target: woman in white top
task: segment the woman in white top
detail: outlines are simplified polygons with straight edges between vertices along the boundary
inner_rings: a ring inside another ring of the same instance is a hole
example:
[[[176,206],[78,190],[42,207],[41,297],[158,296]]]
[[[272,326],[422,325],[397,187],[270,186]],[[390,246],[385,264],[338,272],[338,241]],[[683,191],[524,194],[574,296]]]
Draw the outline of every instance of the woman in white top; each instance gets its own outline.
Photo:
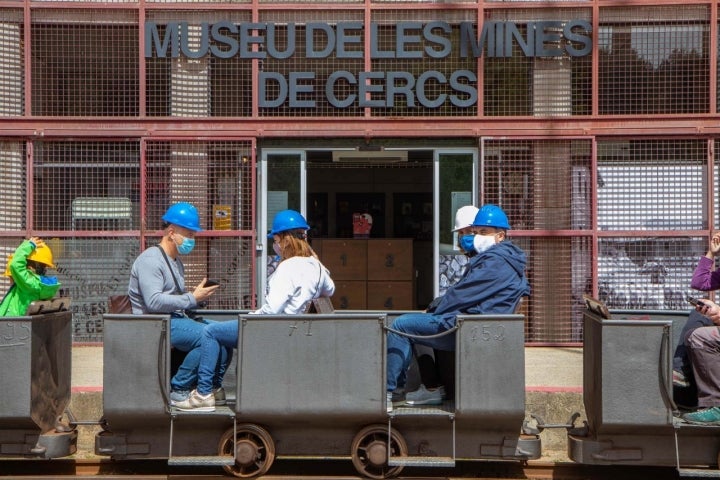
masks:
[[[268,281],[267,294],[263,307],[251,313],[258,314],[300,314],[305,312],[313,299],[324,296],[330,296],[334,293],[335,287],[328,271],[319,260],[307,241],[308,224],[301,214],[293,210],[285,210],[277,213],[274,219],[272,230],[267,237],[273,241],[273,249],[280,258],[280,263]],[[220,347],[233,348],[237,346],[239,331],[238,322],[226,321],[207,325],[203,332],[197,390],[193,390],[188,399],[175,405],[179,410],[212,411],[216,408],[212,391],[212,381],[219,367]]]
[[[286,210],[278,213],[275,217],[272,230],[268,237],[273,240],[273,249],[280,258],[280,262],[268,282],[268,288],[264,306],[252,313],[261,314],[297,314],[305,312],[312,299],[324,296],[331,296],[334,292],[335,286],[327,270],[319,260],[307,241],[307,231],[309,227],[300,213],[290,210]]]

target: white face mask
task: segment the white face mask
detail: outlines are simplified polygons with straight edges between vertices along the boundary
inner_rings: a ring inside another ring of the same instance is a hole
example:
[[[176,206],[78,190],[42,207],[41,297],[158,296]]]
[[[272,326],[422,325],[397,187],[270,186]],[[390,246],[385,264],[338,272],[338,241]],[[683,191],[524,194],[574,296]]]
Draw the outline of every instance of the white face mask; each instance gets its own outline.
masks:
[[[478,235],[480,234],[474,236],[473,242],[473,246],[475,250],[478,254],[482,253],[488,249],[492,246],[496,244],[496,235]]]

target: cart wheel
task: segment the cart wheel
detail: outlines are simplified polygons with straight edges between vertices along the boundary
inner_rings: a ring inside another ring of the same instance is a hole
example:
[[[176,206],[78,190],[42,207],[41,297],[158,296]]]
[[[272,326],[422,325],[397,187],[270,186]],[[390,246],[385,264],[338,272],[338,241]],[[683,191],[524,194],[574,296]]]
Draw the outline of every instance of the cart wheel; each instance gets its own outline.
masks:
[[[391,467],[387,465],[388,457],[388,429],[386,425],[371,425],[362,429],[353,439],[351,450],[352,462],[356,469],[360,474],[373,479],[383,479],[396,476],[402,471],[403,467]],[[400,433],[393,428],[391,432],[390,447],[390,456],[407,456],[408,452],[406,442]]]
[[[222,466],[226,472],[236,477],[243,478],[249,478],[265,474],[270,469],[275,457],[275,448],[274,443],[269,433],[261,427],[253,424],[243,424],[237,426],[237,432],[233,438],[234,433],[232,428],[225,432],[219,442],[219,455],[233,455],[234,448],[236,460],[233,466]]]

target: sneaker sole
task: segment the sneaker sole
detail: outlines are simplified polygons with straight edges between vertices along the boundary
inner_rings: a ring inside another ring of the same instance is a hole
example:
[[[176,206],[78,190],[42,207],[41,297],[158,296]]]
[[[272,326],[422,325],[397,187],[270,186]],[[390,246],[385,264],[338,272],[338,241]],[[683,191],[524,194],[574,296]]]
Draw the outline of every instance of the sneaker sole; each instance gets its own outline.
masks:
[[[434,399],[430,400],[424,400],[414,401],[410,400],[406,401],[406,404],[412,406],[433,405],[442,405],[443,401],[441,400],[437,400]]]
[[[720,421],[709,422],[705,422],[697,421],[693,420],[683,419],[686,423],[695,425],[710,426],[720,426]]]
[[[199,412],[210,412],[215,411],[215,407],[211,407],[176,407],[177,409],[181,411],[192,412],[196,411]]]

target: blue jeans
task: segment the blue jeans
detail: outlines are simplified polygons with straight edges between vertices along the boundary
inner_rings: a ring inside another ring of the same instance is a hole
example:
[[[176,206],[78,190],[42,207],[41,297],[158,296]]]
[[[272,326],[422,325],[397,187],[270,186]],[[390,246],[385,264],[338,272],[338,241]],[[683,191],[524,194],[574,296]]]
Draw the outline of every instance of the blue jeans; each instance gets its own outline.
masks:
[[[185,316],[173,315],[170,321],[170,335],[171,345],[175,348],[186,353],[185,358],[170,382],[172,391],[183,390],[191,390],[196,387],[198,380],[198,370],[201,360],[201,346],[202,334],[206,326],[217,323],[224,323],[205,319],[197,321]],[[232,358],[232,350],[223,349],[222,355],[218,351],[219,366],[217,370],[218,378],[211,379],[211,383],[216,387],[220,386],[227,366]]]
[[[201,347],[200,362],[198,370],[198,385],[197,389],[200,394],[206,395],[210,393],[214,387],[219,386],[212,383],[219,377],[222,382],[222,376],[218,373],[222,368],[224,376],[224,369],[229,361],[223,365],[222,354],[223,351],[228,351],[231,359],[233,349],[237,347],[239,332],[239,324],[237,320],[229,320],[227,321],[210,323],[203,329]]]
[[[425,345],[435,349],[449,351],[455,351],[455,334],[451,333],[441,337],[426,339],[420,339],[410,338],[390,331],[387,336],[387,391],[393,391],[399,386],[399,381],[403,378],[410,364],[412,357],[412,344],[418,344]],[[448,330],[451,326],[446,323],[441,316],[428,313],[411,313],[399,316],[393,322],[390,328],[407,334],[424,336],[437,334]]]

